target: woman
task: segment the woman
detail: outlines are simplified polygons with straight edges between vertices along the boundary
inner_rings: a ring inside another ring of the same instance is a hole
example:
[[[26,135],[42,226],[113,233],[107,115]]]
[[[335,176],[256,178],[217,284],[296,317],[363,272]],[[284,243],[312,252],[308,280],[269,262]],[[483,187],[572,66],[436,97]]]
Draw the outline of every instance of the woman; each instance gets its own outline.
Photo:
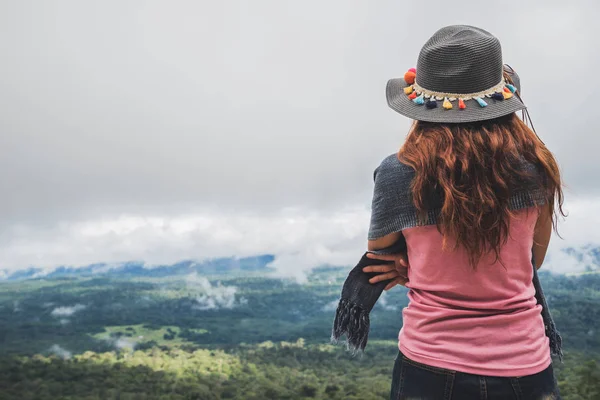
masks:
[[[377,253],[404,241],[407,254],[385,255],[369,254],[370,258],[395,262],[365,267],[363,272],[378,273],[369,283],[387,282],[386,291],[398,284],[408,287],[409,305],[403,311],[403,326],[399,334],[399,351],[394,368],[391,399],[535,399],[560,398],[552,368],[549,341],[533,283],[534,269],[542,265],[552,230],[563,200],[558,166],[551,152],[515,113],[526,108],[520,97],[518,77],[511,69],[503,66],[500,44],[496,38],[484,30],[467,26],[450,26],[437,31],[421,50],[416,69],[409,70],[403,79],[391,79],[387,86],[387,99],[391,108],[415,121],[400,151],[386,158],[376,170],[368,250]],[[558,210],[553,206],[557,198]]]

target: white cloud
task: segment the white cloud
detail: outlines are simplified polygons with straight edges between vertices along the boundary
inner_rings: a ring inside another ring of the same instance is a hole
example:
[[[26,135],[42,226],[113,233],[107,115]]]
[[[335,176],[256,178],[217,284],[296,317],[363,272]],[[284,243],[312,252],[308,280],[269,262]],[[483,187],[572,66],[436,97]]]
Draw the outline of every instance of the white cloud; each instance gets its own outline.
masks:
[[[414,66],[421,46],[438,27],[457,22],[479,24],[500,38],[505,59],[521,73],[525,97],[541,136],[558,158],[566,179],[582,195],[599,194],[596,136],[589,134],[597,113],[585,103],[600,90],[596,74],[600,59],[593,50],[598,33],[598,2],[489,2],[483,7],[474,7],[468,2],[412,2],[411,14],[429,16],[426,28],[419,19],[406,18],[406,4],[398,1],[324,1],[283,2],[275,0],[169,3],[165,2],[71,1],[38,3],[38,13],[31,13],[26,2],[0,2],[0,24],[6,33],[0,36],[0,108],[3,114],[0,120],[0,187],[0,279],[9,272],[33,266],[51,269],[60,265],[80,266],[100,262],[144,261],[149,266],[210,257],[273,253],[277,275],[304,279],[306,271],[318,264],[353,264],[364,249],[373,169],[380,160],[399,147],[410,122],[387,108],[384,95],[385,82]],[[567,242],[551,244],[551,254],[561,247],[600,243],[597,228],[598,204],[592,204],[593,214],[580,207],[565,227]],[[564,76],[581,94],[566,101],[553,101],[557,76]],[[559,271],[581,267],[557,253],[545,267]],[[216,208],[197,211],[190,204]],[[493,18],[514,9],[509,18]]]
[[[58,344],[54,344],[49,350],[49,352],[53,353],[64,359],[69,359],[72,357],[72,353],[59,345]]]
[[[600,225],[600,198],[584,198],[566,203],[565,211],[568,217],[559,219],[558,231],[562,238],[553,233],[546,258],[542,266],[543,269],[558,273],[572,273],[585,271],[587,266],[593,269],[598,267],[590,253],[592,249],[600,247],[600,232],[596,227]],[[574,254],[563,251],[569,247],[575,249]]]
[[[24,1],[0,2],[0,49],[0,110],[0,145],[1,221],[43,224],[89,217],[94,221],[119,212],[131,213],[146,207],[184,214],[182,204],[213,204],[247,210],[270,209],[300,205],[316,210],[361,202],[376,162],[399,147],[410,122],[388,108],[385,101],[385,82],[414,66],[421,46],[438,27],[458,22],[480,25],[500,38],[505,59],[521,73],[525,99],[543,139],[557,155],[572,186],[584,193],[598,193],[597,137],[589,132],[597,113],[585,102],[600,90],[596,74],[600,62],[596,51],[598,1],[584,0],[576,2],[528,2],[508,0],[474,8],[471,2],[411,2],[410,13],[428,16],[426,27],[420,19],[406,18],[406,3],[394,0],[372,2],[351,0],[287,2],[274,0],[188,1],[174,6],[167,2],[87,2],[68,0],[41,3],[33,15]],[[579,92],[564,102],[554,101],[556,77],[565,77]],[[495,18],[511,10],[509,18]]]
[[[599,246],[597,244],[593,246],[584,246],[573,249],[575,251],[564,251],[567,249],[559,249],[555,247],[549,251],[543,264],[543,269],[547,269],[556,273],[573,273],[584,272],[588,270],[596,271],[600,269],[600,260],[597,255],[592,254],[592,250],[597,250]]]
[[[202,212],[171,216],[122,216],[114,219],[92,220],[61,224],[44,229],[22,226],[14,227],[8,241],[0,241],[0,266],[14,270],[35,265],[49,270],[59,265],[81,266],[104,261],[111,265],[130,260],[143,260],[147,267],[178,262],[184,259],[202,260],[207,258],[236,256],[241,257],[270,253],[277,257],[271,265],[275,270],[274,276],[294,277],[301,281],[305,278],[306,272],[319,265],[353,265],[365,249],[369,212],[366,206],[339,210],[331,213],[305,209],[288,209],[268,214],[241,212],[234,213]],[[596,228],[600,223],[600,200],[596,198],[568,198],[565,208],[569,217],[559,220],[559,232],[564,240],[553,234],[544,268],[558,272],[576,272],[585,269],[585,265],[560,250],[566,247],[582,248],[587,245],[600,245],[600,232]],[[59,312],[70,313],[67,308]],[[212,307],[207,299],[206,307]]]
[[[377,305],[388,311],[396,311],[398,310],[398,306],[392,304],[388,304],[387,300],[388,292],[384,291],[381,296],[378,300]]]
[[[137,343],[136,341],[130,338],[121,337],[115,340],[114,339],[113,345],[118,349],[123,349],[131,351],[134,349]]]
[[[324,305],[321,310],[324,312],[329,312],[336,311],[339,301],[339,299],[336,299]]]
[[[0,243],[0,266],[12,271],[33,265],[50,270],[59,265],[83,266],[99,262],[116,263],[131,260],[143,260],[148,267],[159,264],[170,264],[185,259],[199,259],[236,256],[241,257],[269,253],[277,255],[277,259],[273,265],[281,275],[302,277],[305,272],[316,265],[324,263],[341,264],[352,262],[357,255],[356,249],[364,248],[369,214],[367,209],[363,207],[341,210],[331,214],[303,209],[288,209],[270,214],[205,212],[173,216],[123,216],[113,219],[63,223],[44,229],[22,226],[14,227],[10,233],[10,241]]]
[[[105,333],[107,334],[99,335],[98,339],[106,342],[111,345],[120,350],[124,350],[133,351],[137,345],[137,341],[131,337],[121,336],[114,336],[109,333]],[[139,340],[143,338],[143,336],[138,336]]]
[[[77,304],[73,306],[68,306],[56,307],[51,313],[52,316],[57,317],[68,317],[73,315],[73,314],[86,308],[86,306],[81,304]]]
[[[234,286],[222,286],[219,281],[214,287],[207,278],[199,276],[195,273],[188,276],[186,280],[188,287],[193,288],[201,293],[196,297],[197,304],[193,307],[200,310],[231,309],[247,301],[241,297],[236,303],[236,295],[238,288]]]

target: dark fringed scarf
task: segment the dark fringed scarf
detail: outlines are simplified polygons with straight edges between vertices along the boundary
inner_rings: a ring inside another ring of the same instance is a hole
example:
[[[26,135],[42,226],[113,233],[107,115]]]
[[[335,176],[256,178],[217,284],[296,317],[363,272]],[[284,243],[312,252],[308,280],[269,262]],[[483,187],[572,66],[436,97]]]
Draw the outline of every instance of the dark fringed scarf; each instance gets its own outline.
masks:
[[[357,264],[350,272],[343,285],[341,296],[336,312],[332,330],[331,341],[336,344],[345,334],[347,348],[354,353],[364,351],[367,344],[370,325],[369,314],[390,280],[372,284],[368,281],[379,273],[364,273],[362,268],[371,265],[393,264],[380,260],[367,258],[366,252]],[[410,184],[414,171],[398,161],[395,154],[384,160],[375,172],[375,188],[373,200],[369,240],[418,225],[416,211],[412,203]],[[533,282],[537,304],[542,306],[542,315],[545,327],[545,332],[549,339],[551,354],[557,356],[562,361],[562,340],[550,313],[535,266],[532,251]],[[523,165],[534,174],[531,181],[520,183],[518,191],[510,198],[511,209],[518,209],[542,204],[545,200],[537,184],[540,178],[535,176],[535,170],[530,164]],[[372,252],[379,254],[394,254],[406,252],[406,243],[403,237],[399,242],[388,248]],[[434,209],[441,204],[438,195],[434,193],[429,200]],[[429,211],[427,224],[436,224],[436,211]]]
[[[538,277],[537,268],[535,268],[535,261],[532,255],[533,272],[534,270],[533,284],[536,292],[535,296],[538,304],[542,306],[542,315],[545,327],[545,331],[546,335],[549,339],[550,350],[552,355],[558,356],[561,363],[563,358],[562,343],[562,338],[558,330],[557,330],[544,295],[542,287]]]
[[[367,257],[368,252],[362,256],[359,262],[350,272],[343,286],[340,300],[336,311],[331,338],[331,343],[338,343],[341,337],[346,335],[347,339],[345,343],[348,350],[354,354],[364,351],[367,343],[370,326],[369,314],[389,281],[383,281],[372,284],[368,281],[379,274],[362,272],[362,268],[373,265],[395,264],[392,262],[373,259]],[[404,238],[386,249],[370,252],[376,254],[390,254],[405,253],[407,249],[405,240]]]
[[[331,341],[336,344],[342,336],[346,335],[347,339],[346,343],[347,349],[352,351],[353,354],[359,351],[364,351],[368,340],[370,325],[370,321],[369,314],[383,291],[388,281],[384,281],[373,284],[369,283],[369,279],[377,275],[377,273],[367,273],[362,271],[363,268],[370,265],[393,264],[393,262],[388,262],[367,258],[367,253],[365,253],[357,265],[351,271],[343,286],[342,293],[336,312],[333,327]]]

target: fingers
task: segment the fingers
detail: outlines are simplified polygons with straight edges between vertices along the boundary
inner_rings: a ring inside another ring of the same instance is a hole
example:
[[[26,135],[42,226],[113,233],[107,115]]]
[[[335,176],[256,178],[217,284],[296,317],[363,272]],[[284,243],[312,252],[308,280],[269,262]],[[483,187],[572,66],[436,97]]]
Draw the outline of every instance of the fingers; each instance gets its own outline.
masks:
[[[389,272],[395,270],[395,269],[394,265],[371,265],[373,266],[368,266],[363,268],[363,272]]]
[[[384,273],[378,275],[370,279],[369,280],[370,283],[375,283],[391,279],[398,277],[397,271],[393,270],[392,272]]]
[[[396,254],[395,257],[394,262],[395,260],[396,265],[399,265],[403,267],[408,267],[408,259],[407,254]]]
[[[396,255],[390,254],[392,255],[386,254],[376,254],[368,252],[367,253],[367,258],[376,259],[386,261],[395,261],[396,257]]]
[[[394,279],[394,280],[387,284],[384,290],[389,290],[395,286],[399,284],[398,279]]]
[[[379,254],[367,253],[367,258],[380,260],[385,261],[393,261],[397,264],[398,264],[404,267],[408,267],[408,259],[407,254],[404,253],[387,255]]]
[[[389,290],[395,286],[398,285],[405,286],[408,281],[408,279],[402,277],[398,277],[391,282],[387,284],[384,290]]]
[[[399,276],[408,277],[408,269],[409,268],[405,267],[398,266],[395,268],[398,273]]]

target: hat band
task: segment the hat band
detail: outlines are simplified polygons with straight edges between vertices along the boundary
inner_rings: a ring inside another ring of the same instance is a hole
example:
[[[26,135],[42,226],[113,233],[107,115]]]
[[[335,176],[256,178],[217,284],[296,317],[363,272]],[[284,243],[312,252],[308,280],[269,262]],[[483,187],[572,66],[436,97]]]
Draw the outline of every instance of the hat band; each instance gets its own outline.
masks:
[[[451,101],[458,99],[468,100],[473,99],[485,97],[491,97],[495,93],[502,92],[507,83],[502,79],[498,84],[488,89],[479,92],[471,93],[456,93],[438,92],[429,90],[422,87],[415,81],[412,85],[413,88],[417,93],[419,95],[423,94],[425,98],[429,98],[433,97],[437,100],[442,100],[447,99]]]

